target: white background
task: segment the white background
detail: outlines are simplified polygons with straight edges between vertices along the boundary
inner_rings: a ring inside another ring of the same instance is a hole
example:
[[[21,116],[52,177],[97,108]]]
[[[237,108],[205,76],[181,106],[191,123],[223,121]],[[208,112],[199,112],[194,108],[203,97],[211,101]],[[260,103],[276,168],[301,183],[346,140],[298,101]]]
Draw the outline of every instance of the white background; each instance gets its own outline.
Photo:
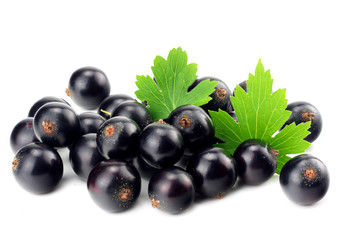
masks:
[[[359,193],[359,102],[359,69],[360,39],[359,34],[360,14],[356,1],[194,1],[0,1],[0,34],[1,123],[2,131],[0,135],[2,159],[0,163],[1,203],[0,239],[138,239],[324,239],[328,237],[347,239],[358,239]],[[33,195],[20,188],[12,175],[11,164],[14,155],[9,147],[9,136],[14,125],[26,116],[31,105],[43,96],[56,96],[66,98],[64,91],[72,71],[84,66],[96,66],[106,73],[112,85],[112,93],[126,93],[134,96],[136,75],[151,74],[151,67],[156,54],[166,57],[170,49],[180,46],[188,52],[189,62],[198,62],[198,77],[213,75],[223,80],[233,89],[237,83],[247,79],[249,73],[253,73],[260,57],[266,69],[271,69],[275,89],[286,88],[289,102],[301,100],[310,102],[320,110],[324,120],[323,132],[307,152],[321,159],[329,168],[331,179],[330,188],[325,198],[315,205],[307,207],[299,206],[287,199],[280,188],[278,175],[259,187],[240,187],[219,200],[214,199],[198,202],[190,209],[181,215],[169,215],[152,208],[147,196],[147,183],[143,182],[142,192],[135,206],[129,211],[118,214],[110,214],[95,206],[87,191],[86,183],[78,179],[68,163],[67,151],[61,151],[65,165],[64,178],[57,190],[47,195]]]

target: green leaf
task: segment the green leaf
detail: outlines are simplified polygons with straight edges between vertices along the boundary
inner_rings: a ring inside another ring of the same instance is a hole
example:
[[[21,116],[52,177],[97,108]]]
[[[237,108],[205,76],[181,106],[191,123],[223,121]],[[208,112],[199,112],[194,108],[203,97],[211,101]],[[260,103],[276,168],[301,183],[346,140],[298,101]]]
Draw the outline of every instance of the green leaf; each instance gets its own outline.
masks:
[[[279,151],[277,172],[280,172],[283,165],[290,159],[287,155],[301,153],[305,151],[311,144],[303,139],[309,134],[308,130],[310,126],[311,122],[304,123],[299,125],[291,124],[278,133],[277,132],[284,124],[292,113],[286,110],[287,105],[286,94],[286,89],[282,89],[272,92],[273,80],[268,69],[266,72],[260,59],[255,70],[255,75],[249,74],[249,78],[247,82],[247,94],[241,87],[237,86],[235,90],[235,97],[231,97],[231,102],[234,108],[238,121],[236,123],[229,114],[220,110],[218,112],[210,111],[211,116],[215,127],[215,136],[225,142],[216,145],[222,148],[231,156],[241,142],[251,139],[258,139],[268,142],[273,149]]]
[[[188,60],[186,52],[179,48],[171,50],[166,61],[162,56],[157,56],[154,61],[154,66],[151,68],[155,78],[156,82],[149,76],[137,76],[136,84],[138,89],[135,93],[139,100],[146,101],[149,106],[148,109],[154,121],[165,118],[175,109],[180,106],[190,104],[200,106],[208,103],[211,99],[209,96],[214,90],[218,82],[207,80],[201,82],[189,92],[187,92],[188,87],[194,82],[197,77],[197,64],[192,63],[188,64]]]

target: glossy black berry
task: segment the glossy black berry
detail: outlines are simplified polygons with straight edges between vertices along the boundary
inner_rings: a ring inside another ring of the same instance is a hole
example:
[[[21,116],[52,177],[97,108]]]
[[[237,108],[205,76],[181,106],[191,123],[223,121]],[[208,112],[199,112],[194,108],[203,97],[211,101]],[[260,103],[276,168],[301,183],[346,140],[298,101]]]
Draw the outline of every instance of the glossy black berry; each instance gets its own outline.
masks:
[[[277,166],[277,159],[276,159],[278,152],[270,147],[266,142],[259,140],[247,140],[239,145],[235,152],[234,151],[233,158],[235,159],[238,169],[238,174],[240,178],[245,184],[252,185],[257,185],[262,183],[266,181],[273,176]]]
[[[47,144],[53,147],[65,147],[69,146],[79,137],[81,133],[80,128],[80,122],[78,116],[73,109],[69,106],[65,104],[61,103],[47,103],[40,108],[37,112],[34,117],[34,131],[38,139]]]
[[[110,159],[100,163],[90,172],[87,183],[88,190],[91,197],[99,207],[109,212],[121,212],[126,210],[133,206],[138,198],[141,190],[141,178],[136,168],[130,162],[117,161]]]
[[[221,198],[228,190],[232,188],[236,181],[237,177],[237,170],[235,161],[224,153],[222,149],[218,148],[208,148],[194,154],[190,160],[187,166],[187,171],[192,175],[196,189],[196,191],[205,196],[210,197]]]
[[[184,144],[182,136],[180,132],[174,127],[170,125],[163,123],[152,123],[143,129],[140,135],[139,146],[139,152],[141,156],[147,163],[153,167],[158,168],[164,168],[173,165],[180,160],[183,155],[184,151]]]
[[[214,127],[211,118],[206,114],[204,110],[199,107],[192,105],[186,105],[177,108],[168,116],[167,122],[179,130],[183,137],[186,148],[193,152],[205,147],[209,146],[213,143],[214,135]]]
[[[81,107],[88,110],[97,109],[102,101],[109,96],[110,90],[110,84],[104,72],[99,69],[92,67],[84,67],[77,70],[71,75],[68,87],[66,90],[66,94],[71,97],[74,102]]]
[[[78,115],[80,121],[81,133],[82,135],[90,133],[97,133],[97,132],[101,125],[102,124],[107,120],[100,115],[96,113],[92,112],[85,112]]]
[[[145,106],[145,105],[134,100],[127,100],[120,104],[112,111],[111,116],[112,117],[118,116],[122,116],[127,117],[135,121],[141,129],[145,128],[146,126],[152,122],[152,118],[148,110]]]
[[[286,109],[292,112],[289,118],[281,129],[285,127],[286,125],[290,125],[292,123],[298,124],[306,122],[311,121],[311,125],[309,129],[307,130],[311,133],[306,137],[303,139],[309,142],[314,142],[319,136],[321,132],[322,128],[322,118],[317,108],[316,108],[311,104],[306,102],[300,101],[296,102],[294,102],[288,105]]]
[[[176,214],[180,213],[184,211],[190,207],[194,201],[195,197],[195,190],[193,182],[191,175],[182,169],[173,165],[172,167],[160,170],[154,174],[151,178],[149,182],[148,189],[148,194],[151,201],[152,207],[157,208],[164,211],[172,214]]]
[[[129,160],[136,156],[138,149],[140,129],[136,123],[132,120],[126,117],[113,117],[103,123],[100,127],[97,133],[97,144],[99,152],[107,159],[114,158],[112,159]]]
[[[202,77],[204,78],[196,79],[194,82],[188,89],[188,91],[190,91],[194,88],[201,82],[205,80],[210,79],[210,81],[216,81],[218,82],[213,93],[209,95],[212,99],[206,104],[202,106],[201,107],[206,111],[210,110],[214,111],[218,111],[218,109],[220,109],[226,111],[228,108],[230,103],[230,99],[231,91],[225,83],[221,80],[217,78],[213,77]]]
[[[111,116],[111,114],[116,107],[125,101],[130,100],[134,100],[134,98],[124,94],[115,94],[109,96],[102,101],[97,111],[97,113],[106,119],[109,119]]]
[[[63,163],[61,158],[57,151],[48,145],[43,143],[35,142],[37,143],[32,143],[25,146],[18,151],[15,156],[12,163],[12,169],[16,180],[22,188],[30,192],[38,194],[46,193],[52,191],[59,183],[62,178],[63,174]]]
[[[37,142],[39,141],[36,136],[34,132],[33,125],[33,117],[29,117],[22,120],[16,124],[11,133],[10,138],[10,142],[11,148],[14,153],[24,146],[30,143]]]
[[[328,190],[330,181],[329,174],[327,168],[323,162],[317,158],[311,155],[304,154],[295,157],[286,163],[283,167],[280,173],[280,184],[284,192],[289,199],[298,204],[303,205],[308,205],[313,204],[317,202],[323,198],[326,194]]]
[[[99,152],[97,147],[96,138],[96,133],[90,133],[82,136],[71,146],[69,154],[69,159],[72,167],[74,171],[78,176],[84,180],[87,180],[89,174],[94,167],[102,161],[106,160]]]
[[[68,102],[61,98],[50,96],[46,96],[48,97],[44,97],[35,102],[31,108],[30,109],[28,115],[28,117],[34,117],[37,110],[47,103],[53,102],[64,103],[70,106]]]

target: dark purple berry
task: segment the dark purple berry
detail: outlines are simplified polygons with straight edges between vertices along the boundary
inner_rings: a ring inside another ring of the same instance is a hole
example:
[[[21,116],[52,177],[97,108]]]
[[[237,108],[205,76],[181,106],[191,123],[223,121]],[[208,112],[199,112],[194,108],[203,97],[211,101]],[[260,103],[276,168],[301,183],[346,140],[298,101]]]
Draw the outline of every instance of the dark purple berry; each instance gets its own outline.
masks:
[[[286,163],[283,167],[280,173],[280,184],[284,192],[289,199],[298,204],[303,205],[308,205],[313,204],[317,202],[323,198],[326,194],[328,190],[330,180],[328,171],[326,167],[322,161],[315,157],[310,155],[304,154],[295,157]]]
[[[78,116],[73,109],[69,106],[65,104],[61,103],[47,103],[40,108],[36,113],[33,120],[34,124],[34,131],[38,139],[47,144],[53,147],[66,147],[71,145],[81,134],[80,126],[80,122]]]
[[[217,111],[220,109],[226,111],[228,108],[230,104],[230,98],[231,92],[227,85],[221,80],[217,78],[213,77],[202,77],[204,78],[196,79],[194,82],[188,89],[188,91],[190,91],[194,88],[201,82],[205,80],[210,79],[210,81],[216,81],[218,82],[213,93],[209,96],[213,99],[206,104],[202,106],[201,107],[207,112],[209,111],[207,110]]]
[[[228,190],[232,188],[236,181],[237,177],[237,173],[236,164],[234,160],[230,158],[224,153],[222,149],[218,148],[209,148],[198,152],[193,155],[188,164],[186,170],[192,175],[195,185],[196,191],[203,195],[208,197],[221,198]]]
[[[71,97],[74,102],[82,108],[90,110],[97,109],[102,101],[109,96],[110,90],[110,84],[104,72],[99,69],[92,67],[84,67],[77,70],[71,75],[68,87],[66,90],[66,94]]]
[[[288,105],[286,109],[292,112],[289,118],[281,129],[283,129],[286,125],[290,125],[292,123],[298,124],[311,121],[311,124],[309,129],[307,130],[311,133],[306,137],[303,139],[309,142],[314,142],[319,136],[321,132],[322,128],[322,118],[319,111],[311,104],[306,102],[298,101],[300,102],[294,102]]]
[[[141,189],[141,178],[136,168],[131,164],[132,163],[109,159],[100,163],[90,172],[87,183],[88,190],[92,199],[101,208],[109,212],[122,212],[133,206],[139,197]]]
[[[160,170],[154,174],[151,178],[149,182],[148,189],[148,194],[151,201],[152,207],[157,208],[166,212],[173,214],[177,214],[182,212],[189,208],[193,204],[195,197],[195,190],[193,182],[191,175],[182,169],[173,165],[172,167]]]
[[[99,152],[107,159],[130,160],[137,155],[138,149],[140,129],[136,123],[132,120],[126,117],[113,117],[103,123],[100,127],[97,133],[97,144]]]
[[[183,155],[184,151],[184,144],[182,136],[180,132],[174,127],[170,125],[163,123],[152,123],[143,129],[140,135],[139,144],[139,152],[141,156],[147,163],[153,167],[158,168],[163,168],[171,166],[178,162]]]
[[[183,137],[185,146],[188,149],[192,152],[194,152],[202,148],[210,146],[213,142],[214,136],[214,127],[211,118],[206,114],[204,110],[199,107],[192,105],[186,105],[177,108],[168,116],[167,122],[179,130]]]
[[[43,143],[36,142],[27,145],[20,149],[16,154],[12,163],[12,169],[16,180],[22,188],[28,191],[36,194],[40,194],[49,192],[55,189],[58,184],[62,178],[63,174],[63,163],[61,158],[57,151],[48,145]]]
[[[238,169],[238,174],[240,178],[245,184],[252,185],[257,185],[262,183],[266,181],[274,175],[277,165],[277,159],[276,159],[278,152],[270,147],[266,142],[259,140],[247,140],[240,144],[234,153],[233,156],[236,162]]]

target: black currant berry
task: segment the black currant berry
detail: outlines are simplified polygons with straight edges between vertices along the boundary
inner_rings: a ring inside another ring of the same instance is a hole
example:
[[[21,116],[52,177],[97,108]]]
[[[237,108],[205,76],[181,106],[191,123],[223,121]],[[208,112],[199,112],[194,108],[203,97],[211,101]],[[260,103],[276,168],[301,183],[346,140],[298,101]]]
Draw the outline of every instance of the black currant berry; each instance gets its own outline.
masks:
[[[204,110],[199,107],[192,105],[187,105],[176,108],[169,116],[167,122],[179,130],[183,137],[185,145],[192,153],[202,148],[209,146],[213,143],[214,135],[214,127],[211,118],[206,114]]]
[[[194,82],[188,89],[188,91],[190,91],[194,88],[201,82],[205,80],[210,79],[210,81],[216,81],[218,82],[213,93],[209,96],[213,99],[206,104],[202,106],[201,107],[206,111],[210,110],[214,111],[218,111],[218,109],[224,110],[225,112],[228,108],[230,103],[230,98],[231,92],[227,85],[221,80],[217,78],[211,77],[202,77],[204,78],[196,79]]]
[[[228,190],[232,188],[236,181],[237,177],[237,170],[235,161],[224,153],[222,149],[218,148],[209,148],[198,152],[193,155],[188,164],[186,170],[192,175],[195,186],[196,191],[203,195],[208,197],[221,198]]]
[[[10,138],[10,142],[11,148],[14,153],[24,146],[30,143],[37,142],[39,141],[36,136],[34,132],[33,125],[33,117],[29,117],[22,120],[16,124],[11,133]]]
[[[112,111],[111,116],[112,117],[118,116],[122,116],[127,117],[135,121],[141,129],[145,128],[146,126],[152,122],[152,118],[147,108],[141,103],[136,102],[138,101],[132,100],[127,100],[120,104]]]
[[[180,213],[184,211],[190,207],[194,201],[195,197],[195,190],[193,182],[191,175],[182,169],[175,166],[169,167],[171,168],[162,169],[155,173],[151,178],[149,182],[148,189],[148,194],[151,201],[152,206],[159,209],[172,214],[176,214]]]
[[[81,133],[80,128],[80,122],[78,117],[74,110],[69,106],[65,104],[61,103],[47,103],[40,108],[36,113],[34,117],[34,131],[38,139],[47,144],[53,147],[65,147],[69,146],[79,137]]]
[[[30,109],[28,115],[28,117],[34,117],[36,112],[40,108],[45,104],[52,102],[55,102],[64,103],[70,106],[64,99],[56,97],[50,96],[46,96],[48,97],[44,97],[35,102],[31,108]]]
[[[12,163],[12,167],[15,178],[21,187],[30,192],[38,194],[46,193],[54,190],[62,178],[63,174],[63,163],[61,158],[57,151],[51,147],[43,143],[35,142],[37,143],[31,143],[25,146],[19,150],[16,154]]]
[[[84,67],[77,70],[71,75],[68,87],[66,90],[66,94],[78,105],[85,109],[91,110],[98,108],[100,104],[105,98],[109,96],[110,90],[110,84],[104,72],[99,69],[92,67]]]
[[[111,116],[111,114],[115,108],[123,102],[129,100],[134,100],[134,98],[124,94],[114,94],[116,95],[111,95],[104,99],[101,103],[97,111],[99,115],[100,115],[106,119],[109,119]]]
[[[72,167],[74,171],[78,176],[84,180],[87,180],[89,174],[94,167],[102,161],[106,160],[99,152],[97,147],[96,138],[96,133],[90,133],[82,136],[72,145],[69,154],[69,159]]]
[[[317,158],[313,156],[307,154],[303,154],[295,157],[286,163],[283,167],[280,173],[280,184],[284,192],[289,199],[298,204],[303,205],[310,205],[315,203],[322,199],[326,194],[328,190],[330,180],[328,171],[324,163]]]
[[[319,136],[321,132],[322,128],[322,119],[320,113],[312,104],[305,102],[300,101],[298,102],[294,102],[288,105],[286,109],[292,112],[289,118],[281,129],[283,129],[286,125],[290,125],[291,123],[295,122],[295,124],[298,124],[306,122],[311,121],[311,125],[309,129],[307,130],[311,133],[306,137],[303,139],[309,142],[314,142]]]
[[[178,162],[183,155],[184,151],[184,144],[182,136],[180,132],[174,127],[170,125],[163,123],[157,122],[151,124],[144,128],[140,134],[139,145],[139,152],[141,156],[147,163],[153,167],[158,168],[163,168],[171,166]]]
[[[99,129],[97,133],[97,144],[99,152],[107,159],[111,158],[115,159],[124,160],[130,160],[137,155],[138,148],[138,144],[140,129],[136,123],[132,120],[126,117],[113,117],[102,124]]]
[[[78,115],[80,121],[81,133],[82,135],[90,133],[97,133],[98,130],[101,125],[102,124],[107,120],[100,115],[96,113],[92,112],[85,112]]]
[[[117,161],[110,159],[100,163],[90,172],[87,183],[88,190],[91,197],[99,207],[109,212],[122,212],[134,205],[140,194],[141,188],[141,178],[136,168],[130,162]]]
[[[262,183],[266,181],[273,176],[277,166],[277,156],[278,152],[270,147],[266,142],[259,140],[247,140],[240,144],[234,153],[233,156],[236,162],[238,169],[238,174],[240,178],[245,184],[252,185],[257,185]]]

